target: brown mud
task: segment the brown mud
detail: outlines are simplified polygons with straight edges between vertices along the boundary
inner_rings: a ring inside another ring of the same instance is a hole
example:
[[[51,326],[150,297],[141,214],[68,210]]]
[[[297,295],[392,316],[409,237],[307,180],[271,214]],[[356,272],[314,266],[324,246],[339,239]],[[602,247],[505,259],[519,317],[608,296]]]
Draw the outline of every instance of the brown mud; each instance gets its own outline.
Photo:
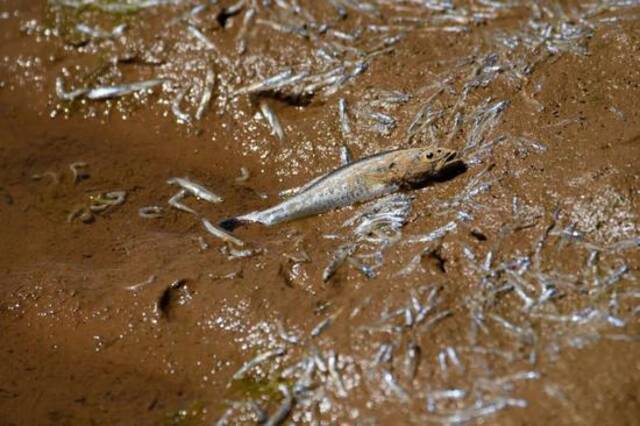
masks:
[[[606,10],[596,17],[631,17],[595,23],[574,49],[498,48],[496,33],[514,34],[526,26],[530,9],[517,5],[463,32],[409,31],[399,43],[369,61],[367,70],[339,89],[298,106],[268,98],[288,136],[278,142],[248,96],[212,106],[201,122],[179,125],[171,112],[172,88],[120,100],[60,102],[55,95],[55,78],[68,74],[68,90],[91,81],[73,77],[97,68],[108,54],[141,51],[164,40],[168,45],[186,36],[179,30],[155,31],[188,7],[168,6],[118,18],[91,10],[79,17],[111,29],[120,18],[129,23],[132,43],[99,49],[90,40],[82,53],[67,37],[43,33],[67,12],[53,10],[43,1],[0,1],[0,325],[0,424],[213,424],[227,414],[228,424],[253,424],[260,416],[248,408],[250,400],[273,416],[283,400],[279,384],[293,391],[301,375],[282,376],[285,369],[305,359],[337,357],[338,379],[319,364],[312,376],[311,392],[296,394],[287,421],[303,424],[420,424],[469,420],[489,424],[638,424],[640,373],[640,250],[640,24],[638,7]],[[282,190],[295,187],[339,165],[339,145],[346,143],[357,158],[387,149],[433,143],[463,150],[481,121],[480,108],[504,100],[505,108],[478,138],[486,149],[469,150],[468,171],[406,194],[414,198],[399,241],[380,243],[355,239],[361,256],[340,266],[326,284],[321,277],[339,245],[356,237],[343,223],[368,206],[356,206],[275,227],[249,226],[235,231],[251,255],[233,259],[230,246],[206,233],[197,217],[166,205],[178,189],[165,182],[173,176],[187,176],[225,199],[217,205],[190,198],[183,202],[213,222],[275,204]],[[249,41],[246,55],[265,56],[265,64],[225,80],[223,65],[212,58],[220,82],[212,95],[268,77],[304,56],[307,40],[276,33]],[[363,117],[378,88],[411,94],[409,101],[383,109],[398,121],[389,132],[374,132]],[[108,191],[126,191],[126,202],[95,214],[89,224],[69,217],[74,210]],[[435,80],[445,88],[432,104],[444,114],[413,139],[406,136],[412,121],[432,93]],[[411,308],[390,319],[383,314],[411,305],[412,294],[425,303],[430,294],[438,294],[426,320],[445,314],[428,325],[403,325]],[[160,65],[123,65],[98,84],[154,78]],[[286,353],[259,365],[237,380],[232,377],[250,358],[283,347]],[[163,71],[185,81],[203,69],[164,58]],[[239,18],[229,30],[212,30],[208,33],[224,52],[233,51]],[[341,134],[337,99],[347,100],[353,135]],[[445,389],[465,389],[466,397],[442,400],[429,410],[429,396]],[[405,374],[410,344],[421,347],[415,377]],[[137,209],[154,204],[165,208],[161,218],[141,219]],[[478,71],[484,57],[495,50],[500,71]],[[464,83],[493,72],[456,105]],[[322,18],[334,13],[328,5],[300,2]],[[69,165],[86,162],[87,177],[74,182]],[[410,242],[450,223],[456,227],[424,242]],[[466,118],[461,129],[448,138],[456,110]],[[334,320],[318,337],[310,337],[311,330],[328,317]],[[182,46],[165,54],[191,57],[195,48]],[[353,264],[371,264],[376,276],[368,279]],[[278,330],[279,324],[301,342],[288,344]],[[377,356],[385,343],[392,347],[392,359]],[[525,309],[520,287],[537,303]],[[183,103],[191,112],[200,91]],[[251,174],[245,182],[236,182],[244,166]],[[530,266],[521,270],[517,260],[525,258]],[[566,3],[568,14],[580,3]],[[532,64],[525,74],[520,60]]]

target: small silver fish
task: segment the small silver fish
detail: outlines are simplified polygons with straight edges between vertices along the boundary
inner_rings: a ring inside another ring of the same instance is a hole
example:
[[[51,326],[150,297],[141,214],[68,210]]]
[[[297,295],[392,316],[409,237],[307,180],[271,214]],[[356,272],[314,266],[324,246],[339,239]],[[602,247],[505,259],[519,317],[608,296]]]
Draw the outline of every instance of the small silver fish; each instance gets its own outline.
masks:
[[[89,89],[86,93],[86,98],[93,100],[100,100],[119,97],[150,89],[165,82],[165,79],[153,79],[151,80],[141,81],[127,84],[123,84],[112,86],[102,86]]]
[[[286,136],[283,128],[278,117],[275,112],[263,98],[259,103],[260,110],[263,116],[271,128],[272,134],[276,136],[280,142],[284,142],[286,140]]]
[[[439,147],[402,149],[380,153],[348,164],[328,174],[317,179],[294,196],[271,208],[224,220],[219,224],[222,228],[230,231],[242,224],[251,223],[258,223],[268,226],[325,212],[338,208],[374,199],[437,176],[446,168],[461,163],[455,151]]]
[[[183,189],[197,198],[204,200],[211,203],[218,203],[224,200],[221,197],[213,193],[203,186],[192,181],[185,177],[173,177],[167,180],[167,184],[180,186]]]

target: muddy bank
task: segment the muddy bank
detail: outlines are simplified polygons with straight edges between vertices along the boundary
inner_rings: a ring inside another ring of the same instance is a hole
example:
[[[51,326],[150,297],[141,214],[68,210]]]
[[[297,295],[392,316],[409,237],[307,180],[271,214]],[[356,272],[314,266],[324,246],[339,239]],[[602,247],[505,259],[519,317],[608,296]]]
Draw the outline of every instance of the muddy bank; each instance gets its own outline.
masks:
[[[318,424],[493,422],[504,424],[633,424],[638,415],[638,318],[640,128],[637,8],[605,3],[600,7],[576,3],[529,8],[525,5],[461,4],[441,9],[376,2],[379,12],[345,6],[345,19],[330,3],[301,2],[302,11],[250,2],[229,15],[229,1],[194,12],[195,3],[151,7],[122,14],[33,1],[1,4],[0,104],[0,243],[2,348],[0,352],[0,411],[5,424],[170,424],[253,423],[285,409],[287,422]],[[469,167],[460,175],[382,200],[270,228],[250,225],[233,233],[245,246],[227,244],[205,232],[200,217],[216,221],[280,202],[280,191],[298,186],[340,165],[340,145],[347,145],[355,158],[398,147],[437,145],[457,149]],[[65,93],[163,78],[161,86],[108,100],[62,99],[55,83],[60,79]],[[184,175],[224,198],[220,204],[189,197],[182,200],[197,216],[167,205],[179,188],[165,181]],[[251,85],[289,69],[298,82],[252,90]],[[77,29],[78,22],[106,31],[125,24],[122,37],[100,37]],[[215,73],[212,101],[197,120],[210,69]],[[262,101],[277,118],[285,134],[283,139],[267,119]],[[123,203],[100,207],[114,190],[127,194]],[[160,218],[140,218],[139,208],[161,206]],[[330,280],[322,281],[330,264],[335,264]],[[238,371],[258,356],[255,366]],[[333,262],[347,248],[351,254]]]

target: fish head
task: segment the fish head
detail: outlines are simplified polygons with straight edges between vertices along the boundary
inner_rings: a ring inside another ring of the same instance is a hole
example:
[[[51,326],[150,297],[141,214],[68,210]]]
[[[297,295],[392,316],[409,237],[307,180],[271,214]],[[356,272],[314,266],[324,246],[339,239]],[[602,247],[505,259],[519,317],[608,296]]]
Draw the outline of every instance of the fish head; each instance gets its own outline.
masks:
[[[414,153],[413,166],[410,172],[414,177],[421,178],[426,178],[437,175],[444,170],[452,166],[461,162],[456,151],[448,148],[440,147],[429,147],[427,148],[418,148]]]

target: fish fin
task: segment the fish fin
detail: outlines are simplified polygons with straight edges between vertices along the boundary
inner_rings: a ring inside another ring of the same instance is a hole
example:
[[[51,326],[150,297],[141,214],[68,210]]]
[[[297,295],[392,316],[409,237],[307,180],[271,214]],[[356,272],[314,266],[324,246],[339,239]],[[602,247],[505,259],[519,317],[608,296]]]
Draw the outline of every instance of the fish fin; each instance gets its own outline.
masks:
[[[351,152],[349,148],[346,144],[342,144],[340,148],[340,154],[341,166],[345,166],[348,165],[353,162],[353,157]]]
[[[237,218],[229,218],[219,222],[219,226],[223,229],[229,232],[233,231],[238,227],[247,222],[243,221]]]

